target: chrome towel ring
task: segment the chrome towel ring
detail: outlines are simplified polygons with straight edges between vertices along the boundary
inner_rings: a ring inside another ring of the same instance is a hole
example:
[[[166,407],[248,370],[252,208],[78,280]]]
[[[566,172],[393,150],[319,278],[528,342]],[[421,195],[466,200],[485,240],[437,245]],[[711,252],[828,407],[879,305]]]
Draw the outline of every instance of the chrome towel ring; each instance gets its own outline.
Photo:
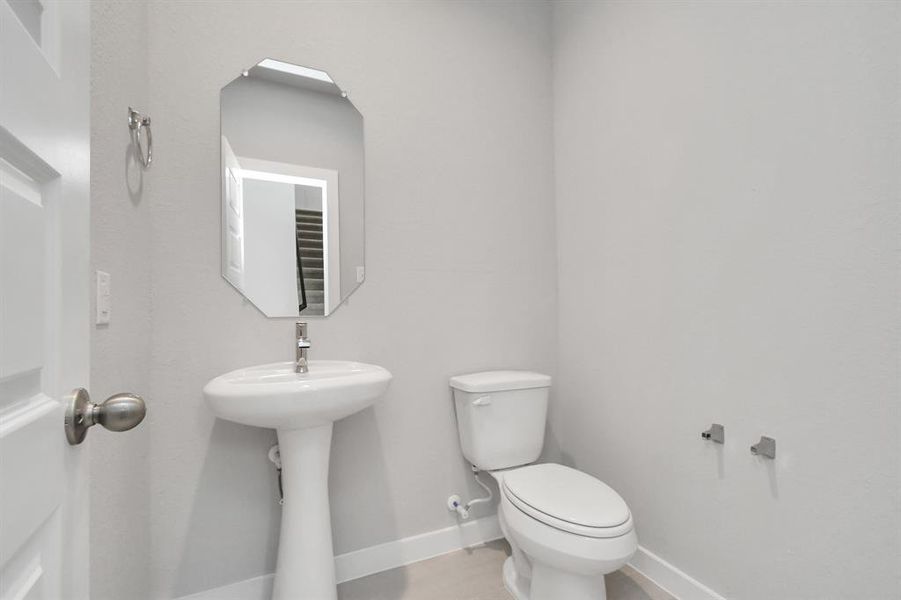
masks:
[[[145,116],[140,113],[131,107],[128,107],[128,125],[130,130],[134,132],[135,142],[140,160],[142,164],[145,168],[149,167],[152,161],[152,143],[151,120],[149,116]],[[146,153],[142,146],[142,130],[146,129]]]

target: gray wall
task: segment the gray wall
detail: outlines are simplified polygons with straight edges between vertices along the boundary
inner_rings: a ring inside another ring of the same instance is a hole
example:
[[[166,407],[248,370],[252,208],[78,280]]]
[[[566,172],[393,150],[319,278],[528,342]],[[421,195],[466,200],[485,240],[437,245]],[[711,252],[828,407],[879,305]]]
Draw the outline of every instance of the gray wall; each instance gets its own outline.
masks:
[[[549,17],[545,4],[222,2],[153,2],[149,11],[148,83],[156,153],[151,173],[152,261],[151,460],[151,596],[168,598],[273,571],[279,519],[274,475],[265,453],[276,438],[268,431],[216,421],[203,403],[201,388],[212,377],[237,367],[292,358],[293,323],[266,319],[231,288],[219,275],[219,90],[242,70],[266,56],[326,69],[347,90],[366,119],[367,281],[332,317],[311,323],[312,357],[360,360],[384,365],[396,376],[386,397],[373,408],[337,424],[333,445],[331,493],[336,552],[341,553],[455,524],[444,503],[450,492],[477,494],[459,449],[447,377],[469,371],[510,366],[551,371],[555,353],[555,280]]]
[[[322,189],[317,187],[302,185],[295,185],[295,210],[309,210],[322,211]]]
[[[97,402],[116,392],[131,391],[153,399],[150,389],[150,363],[151,299],[149,175],[145,178],[135,160],[126,123],[127,106],[147,111],[148,85],[144,68],[147,63],[146,2],[95,1],[91,3],[92,30],[91,101],[91,237],[92,271],[98,269],[111,273],[113,298],[110,325],[92,328],[90,393]],[[124,435],[92,430],[81,450],[89,453],[91,478],[90,491],[91,590],[94,600],[144,599],[149,585],[148,553],[150,545],[150,492],[149,433],[156,416],[154,404],[144,425]]]
[[[899,597],[899,357],[899,241],[901,32],[898,3],[728,3],[616,2],[556,4],[554,65],[557,223],[559,250],[559,371],[552,429],[569,461],[607,481],[625,497],[635,516],[641,544],[730,599],[883,599]],[[778,439],[778,458],[774,463],[752,457],[747,448],[763,433]],[[726,424],[726,448],[703,443],[698,434],[713,421]]]

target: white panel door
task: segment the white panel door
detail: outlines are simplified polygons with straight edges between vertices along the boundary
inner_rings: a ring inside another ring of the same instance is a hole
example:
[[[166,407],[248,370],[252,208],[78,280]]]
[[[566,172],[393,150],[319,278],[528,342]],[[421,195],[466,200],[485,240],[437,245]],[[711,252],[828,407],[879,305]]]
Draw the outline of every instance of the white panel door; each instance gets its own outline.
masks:
[[[225,136],[221,136],[221,152],[223,173],[222,190],[222,207],[221,211],[224,231],[222,237],[222,272],[227,280],[240,291],[244,292],[245,280],[245,245],[243,191],[243,182],[240,174],[241,168],[237,158]]]
[[[77,0],[0,0],[0,600],[81,599],[88,598],[88,558],[87,463],[83,446],[68,446],[63,429],[63,402],[74,387],[88,387],[89,352],[89,5]],[[121,115],[125,127],[126,106]]]

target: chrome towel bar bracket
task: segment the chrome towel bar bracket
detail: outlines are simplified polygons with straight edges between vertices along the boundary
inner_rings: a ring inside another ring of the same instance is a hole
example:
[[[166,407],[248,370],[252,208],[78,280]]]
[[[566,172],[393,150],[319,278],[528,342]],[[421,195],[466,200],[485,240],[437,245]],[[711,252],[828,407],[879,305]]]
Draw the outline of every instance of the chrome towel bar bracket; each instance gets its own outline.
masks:
[[[145,168],[149,167],[152,161],[152,143],[151,120],[149,116],[143,115],[131,107],[128,107],[128,125],[134,136],[134,142],[136,145],[139,158],[141,163]],[[142,131],[146,130],[146,151],[142,146],[142,138],[145,137]]]
[[[750,451],[753,455],[760,456],[770,459],[776,459],[776,440],[773,438],[765,436],[761,436],[760,441],[750,447]]]
[[[702,439],[708,440],[720,444],[724,444],[725,440],[724,425],[714,423],[708,430],[702,432],[701,435]]]

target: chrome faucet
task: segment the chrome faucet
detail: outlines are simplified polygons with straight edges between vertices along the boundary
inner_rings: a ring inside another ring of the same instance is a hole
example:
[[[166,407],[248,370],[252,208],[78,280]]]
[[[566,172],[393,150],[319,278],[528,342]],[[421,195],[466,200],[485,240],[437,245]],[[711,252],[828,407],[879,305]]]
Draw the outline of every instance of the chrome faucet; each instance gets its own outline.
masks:
[[[311,346],[309,338],[307,336],[307,322],[296,322],[296,352],[295,373],[308,373],[308,351]]]

